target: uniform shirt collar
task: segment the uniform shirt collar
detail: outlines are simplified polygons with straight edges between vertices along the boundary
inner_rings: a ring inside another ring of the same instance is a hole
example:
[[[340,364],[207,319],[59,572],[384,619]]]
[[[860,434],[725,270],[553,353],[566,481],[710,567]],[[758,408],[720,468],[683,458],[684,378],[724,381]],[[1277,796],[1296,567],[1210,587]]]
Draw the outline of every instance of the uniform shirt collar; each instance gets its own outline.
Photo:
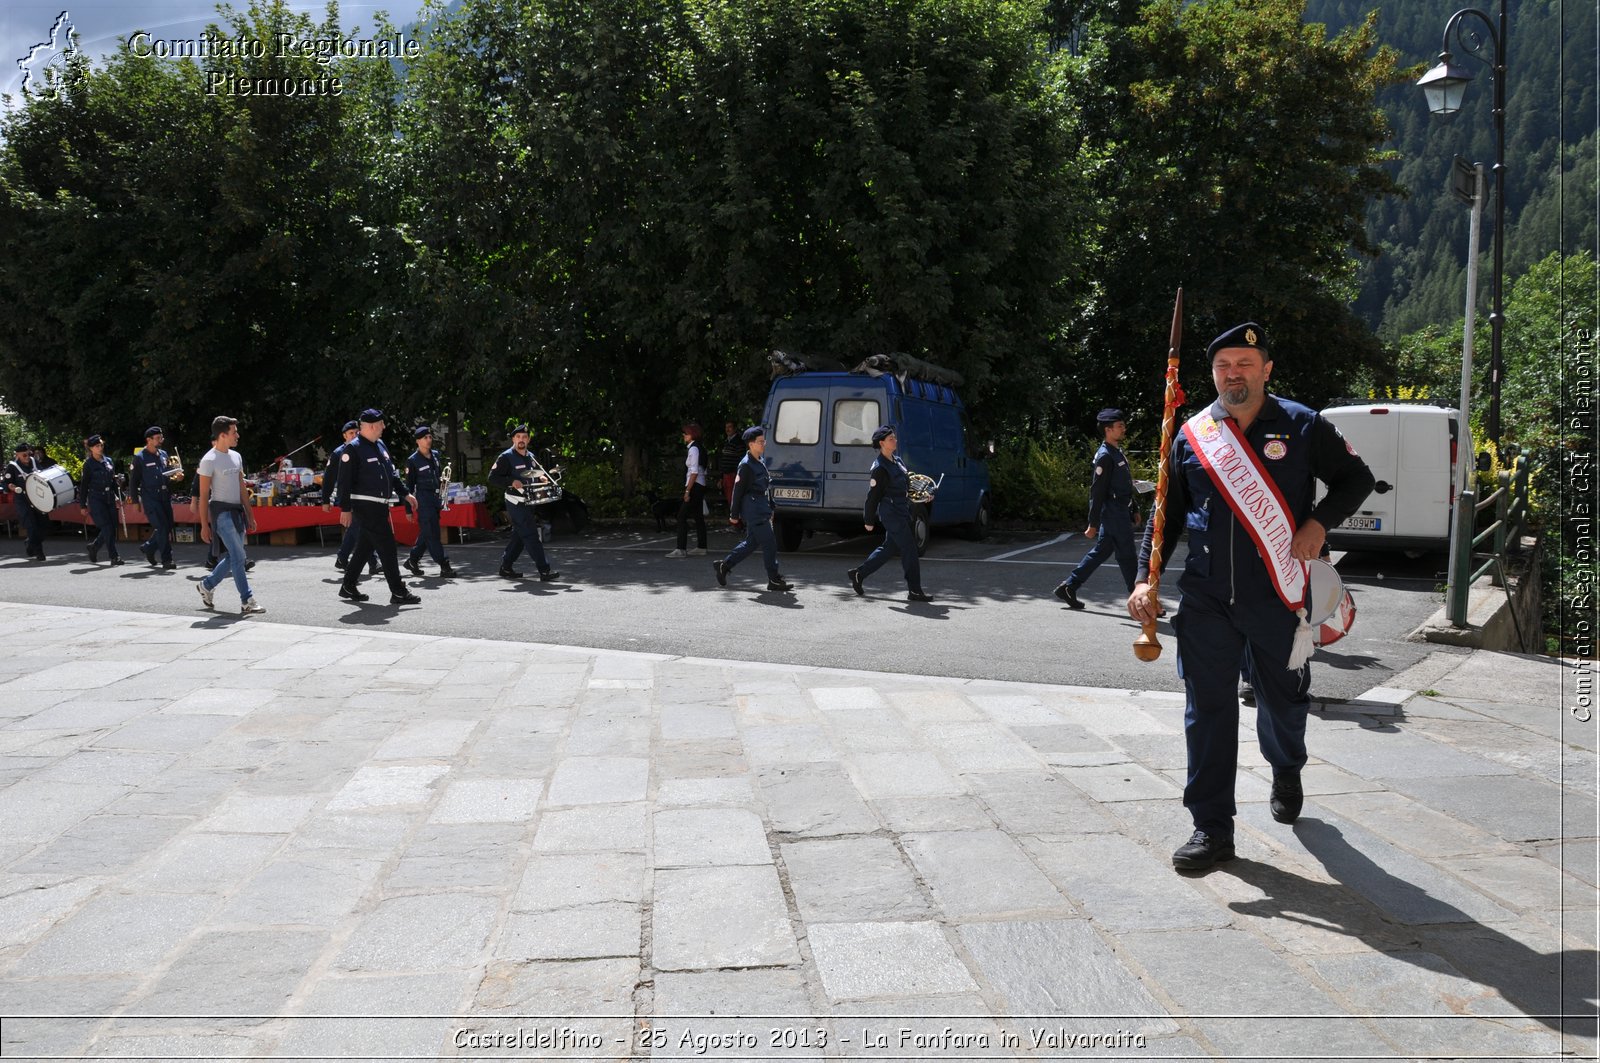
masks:
[[[1264,402],[1251,426],[1257,423],[1274,421],[1282,414],[1282,407],[1277,397],[1270,392],[1265,395]],[[1215,420],[1222,420],[1230,415],[1218,396],[1211,405],[1208,411]]]

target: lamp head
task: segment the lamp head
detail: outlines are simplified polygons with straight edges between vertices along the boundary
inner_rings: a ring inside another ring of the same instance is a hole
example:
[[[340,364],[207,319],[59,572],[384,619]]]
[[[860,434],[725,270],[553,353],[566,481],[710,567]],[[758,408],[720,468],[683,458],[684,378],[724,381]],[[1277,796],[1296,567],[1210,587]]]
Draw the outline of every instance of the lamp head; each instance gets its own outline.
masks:
[[[1424,91],[1430,111],[1434,116],[1449,117],[1458,112],[1461,108],[1466,88],[1473,76],[1468,69],[1453,63],[1451,53],[1446,51],[1440,54],[1438,63],[1418,80],[1417,85]]]

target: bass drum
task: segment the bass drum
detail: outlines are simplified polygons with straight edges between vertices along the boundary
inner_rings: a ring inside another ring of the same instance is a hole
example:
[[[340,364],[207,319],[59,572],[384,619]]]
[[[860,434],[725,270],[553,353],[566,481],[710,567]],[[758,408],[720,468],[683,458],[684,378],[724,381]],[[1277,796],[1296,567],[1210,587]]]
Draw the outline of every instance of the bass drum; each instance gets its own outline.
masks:
[[[1308,586],[1306,604],[1308,622],[1314,628],[1314,640],[1318,646],[1327,646],[1343,638],[1352,627],[1356,616],[1356,607],[1353,599],[1335,568],[1326,562],[1314,560],[1308,563]]]
[[[66,469],[58,465],[31,473],[26,480],[25,491],[29,501],[35,509],[41,512],[48,512],[72,502],[75,494],[74,484]]]

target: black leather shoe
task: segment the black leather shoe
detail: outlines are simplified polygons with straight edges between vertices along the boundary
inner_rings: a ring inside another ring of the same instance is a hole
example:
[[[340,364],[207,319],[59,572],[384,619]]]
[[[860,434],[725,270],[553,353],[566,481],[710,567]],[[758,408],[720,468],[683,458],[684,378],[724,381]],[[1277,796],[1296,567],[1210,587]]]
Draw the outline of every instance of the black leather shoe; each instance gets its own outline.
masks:
[[[245,566],[247,572],[252,570],[255,566],[256,562],[253,560],[247,559]]]
[[[1232,841],[1215,838],[1200,830],[1196,830],[1189,841],[1174,851],[1172,859],[1175,868],[1185,870],[1200,870],[1234,858],[1235,850]]]
[[[785,581],[781,577],[777,579],[769,579],[767,586],[768,592],[787,592],[792,590],[793,585]]]
[[[440,578],[446,578],[444,579],[454,578],[456,574],[451,566],[447,563],[442,565],[438,574]]]
[[[409,572],[415,576],[420,577],[424,577],[425,573],[417,561],[409,559],[404,562],[403,567]]]
[[[1243,705],[1252,706],[1256,704],[1256,699],[1255,692],[1251,684],[1241,679],[1238,688],[1238,695],[1239,699]]]
[[[550,569],[539,573],[538,577],[539,581],[544,582],[554,581],[559,578],[560,574],[559,570]]]
[[[1074,610],[1081,610],[1085,608],[1085,604],[1079,599],[1075,592],[1075,588],[1069,583],[1064,582],[1057,587],[1055,591],[1056,597],[1065,602]]]
[[[859,568],[848,570],[847,575],[854,593],[858,596],[864,596],[864,587],[863,578]]]
[[[124,560],[119,556],[115,556],[110,559],[109,565],[112,567],[116,567],[125,564]]]
[[[712,563],[715,573],[718,586],[727,587],[727,567],[724,561],[718,560]]]
[[[510,579],[513,578],[521,578],[523,574],[509,566],[501,566],[497,573],[502,577]]]
[[[177,567],[174,561],[164,561],[161,566],[163,570],[173,570]]]
[[[403,594],[391,594],[390,602],[392,605],[415,604],[421,604],[421,598],[417,595],[408,591]]]
[[[88,555],[90,563],[97,564],[98,562],[99,551],[98,547],[94,545],[87,546]]]
[[[921,591],[910,591],[907,596],[907,600],[913,602],[927,603],[932,601],[931,596]]]
[[[335,564],[336,570],[344,571],[347,566],[347,561],[336,558]]]
[[[359,602],[368,600],[370,596],[349,585],[341,585],[338,593],[340,597],[353,601]]]
[[[1304,798],[1301,777],[1298,771],[1275,772],[1269,803],[1272,818],[1279,823],[1291,824],[1296,821],[1302,809]]]
[[[157,556],[154,549],[141,546],[140,549],[146,559],[149,566],[154,567],[158,566]]]

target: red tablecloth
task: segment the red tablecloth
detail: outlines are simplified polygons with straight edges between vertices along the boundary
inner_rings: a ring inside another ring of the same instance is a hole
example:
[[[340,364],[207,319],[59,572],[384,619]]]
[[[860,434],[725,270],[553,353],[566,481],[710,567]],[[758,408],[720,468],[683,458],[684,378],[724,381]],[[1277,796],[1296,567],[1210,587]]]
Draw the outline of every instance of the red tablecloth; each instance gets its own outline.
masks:
[[[285,505],[253,507],[257,535],[287,529],[339,525],[339,510],[318,505]],[[484,530],[493,529],[486,503],[455,503],[441,513],[441,526]],[[391,509],[391,522],[397,541],[409,546],[417,540],[417,523],[401,508]],[[52,520],[83,524],[89,522],[85,508],[77,503],[54,509],[50,514]],[[192,501],[174,505],[174,519],[177,524],[198,524],[198,513]],[[142,525],[148,524],[141,506],[129,502],[123,506],[121,517],[127,525]],[[5,515],[5,508],[0,507],[0,520],[9,519]],[[4,503],[8,507],[14,511],[14,503]]]

